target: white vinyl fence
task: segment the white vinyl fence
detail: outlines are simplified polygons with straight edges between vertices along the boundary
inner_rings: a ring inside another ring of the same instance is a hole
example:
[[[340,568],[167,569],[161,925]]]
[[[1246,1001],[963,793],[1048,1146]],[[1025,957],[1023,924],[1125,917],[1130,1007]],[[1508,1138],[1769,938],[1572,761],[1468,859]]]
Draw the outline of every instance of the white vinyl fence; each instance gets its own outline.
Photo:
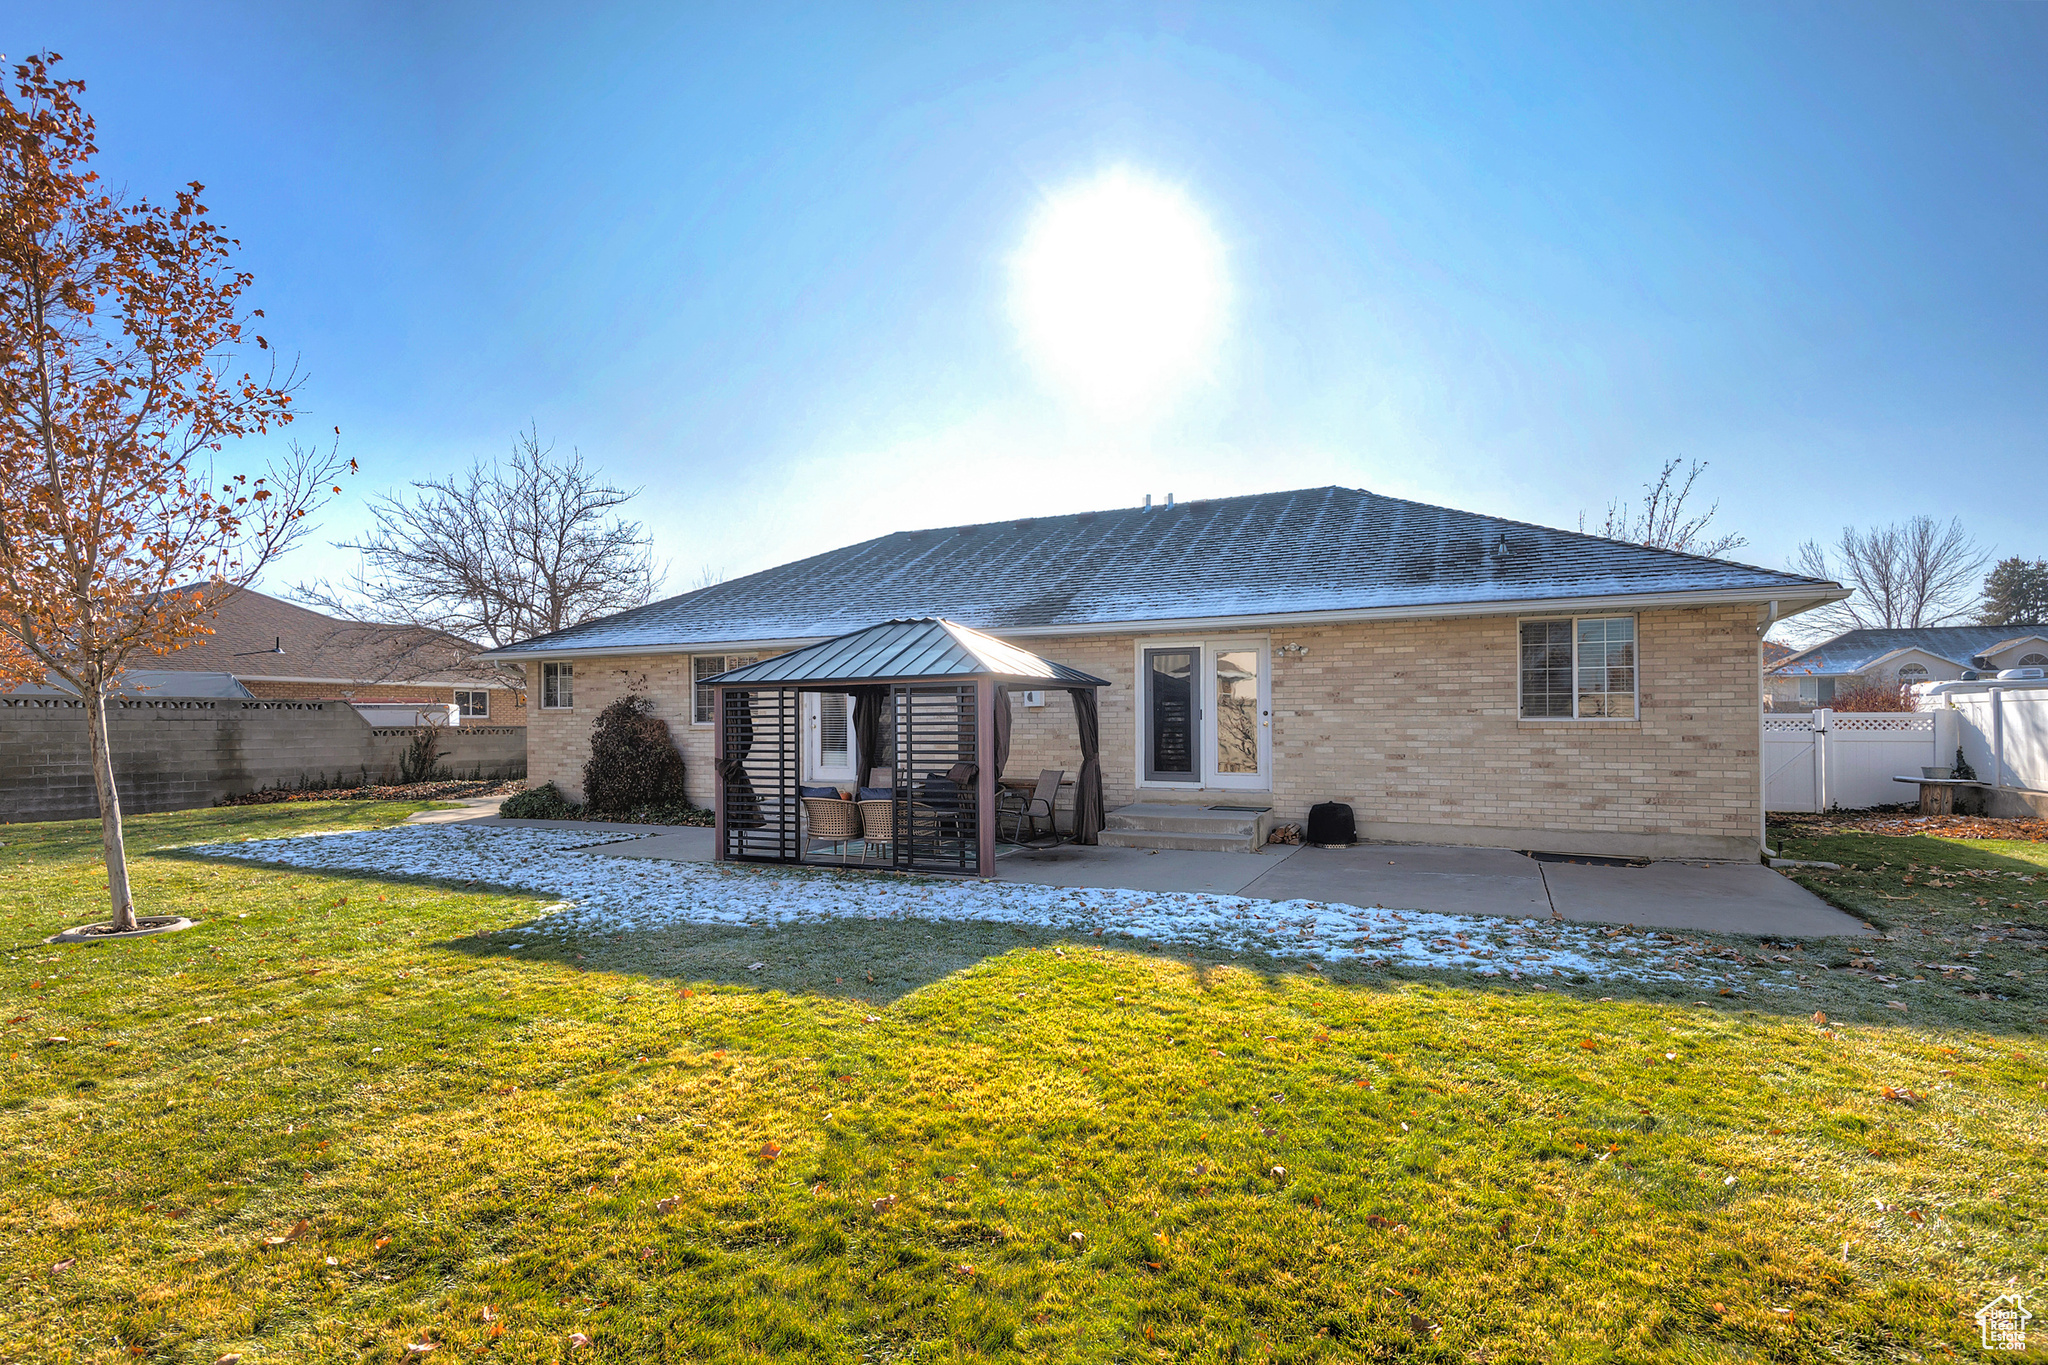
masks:
[[[1952,764],[1957,744],[1957,714],[1948,710],[1908,713],[1843,713],[1822,708],[1806,714],[1765,714],[1763,746],[1766,808],[1773,811],[1819,812],[1834,808],[1852,809],[1917,799],[1917,789],[1893,781],[1894,776],[1917,776],[1924,766]]]
[[[1981,780],[2003,787],[2048,792],[2048,688],[2037,686],[1992,686],[1963,683],[1946,685],[1936,703],[1948,703],[1959,722],[1959,741],[1966,758]]]

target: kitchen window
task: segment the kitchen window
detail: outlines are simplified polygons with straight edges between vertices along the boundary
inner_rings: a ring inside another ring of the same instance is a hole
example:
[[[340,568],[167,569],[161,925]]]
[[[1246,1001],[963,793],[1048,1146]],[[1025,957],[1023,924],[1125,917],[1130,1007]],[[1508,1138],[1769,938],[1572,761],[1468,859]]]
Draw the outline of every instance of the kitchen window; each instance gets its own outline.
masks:
[[[568,662],[548,662],[542,664],[541,709],[569,709],[573,707],[573,664]]]
[[[758,661],[759,656],[753,654],[693,655],[692,668],[694,689],[693,712],[693,724],[708,725],[714,723],[715,697],[713,688],[704,685],[704,680],[723,672],[745,666]]]
[[[1636,619],[1632,616],[1533,619],[1520,623],[1519,689],[1521,718],[1531,720],[1638,720],[1638,683]]]

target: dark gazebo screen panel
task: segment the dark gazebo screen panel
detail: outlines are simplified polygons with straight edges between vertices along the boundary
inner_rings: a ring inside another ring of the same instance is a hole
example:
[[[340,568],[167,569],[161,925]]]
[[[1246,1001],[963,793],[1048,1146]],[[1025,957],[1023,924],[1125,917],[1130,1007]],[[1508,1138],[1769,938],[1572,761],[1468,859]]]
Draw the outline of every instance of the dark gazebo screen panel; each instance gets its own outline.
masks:
[[[731,859],[798,861],[802,849],[797,787],[801,754],[800,697],[796,691],[779,690],[729,691],[724,694],[721,771],[726,816],[724,857]]]
[[[979,805],[978,762],[979,720],[976,684],[907,684],[891,688],[891,716],[894,732],[894,837],[889,865],[902,870],[979,875]]]

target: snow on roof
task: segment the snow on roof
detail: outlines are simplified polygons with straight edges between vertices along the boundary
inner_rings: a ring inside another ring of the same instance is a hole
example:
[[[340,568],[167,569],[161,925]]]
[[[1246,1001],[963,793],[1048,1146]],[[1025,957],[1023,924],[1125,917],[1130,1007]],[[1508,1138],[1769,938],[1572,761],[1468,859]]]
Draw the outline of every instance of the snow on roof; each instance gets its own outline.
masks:
[[[1969,670],[1989,667],[1986,657],[2033,638],[2048,645],[2048,636],[2012,633],[2026,629],[2008,625],[1936,627],[1912,629],[1854,629],[1791,656],[1770,670],[1774,674],[1798,676],[1847,676],[1866,672],[1899,653],[1917,650]]]
[[[1500,603],[1505,610],[1542,601],[1667,594],[1753,599],[1767,592],[1798,608],[1842,596],[1838,584],[1338,487],[1323,488],[893,533],[509,646],[493,656],[816,639],[844,634],[880,619],[943,617],[1002,632],[1303,613]]]

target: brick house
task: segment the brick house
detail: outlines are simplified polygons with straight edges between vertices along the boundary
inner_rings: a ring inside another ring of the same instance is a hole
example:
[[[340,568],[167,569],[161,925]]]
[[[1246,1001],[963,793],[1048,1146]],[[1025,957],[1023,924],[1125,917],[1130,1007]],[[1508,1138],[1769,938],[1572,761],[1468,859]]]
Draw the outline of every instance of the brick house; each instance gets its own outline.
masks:
[[[229,674],[257,699],[441,702],[457,704],[464,724],[526,725],[526,694],[499,669],[474,663],[475,647],[445,633],[341,620],[247,588],[228,597],[210,624],[212,633],[164,658],[157,691],[169,696],[177,673]]]
[[[1101,678],[1101,752],[1106,802],[1266,807],[1274,820],[1298,821],[1320,800],[1350,803],[1364,838],[1629,856],[1755,857],[1761,836],[1761,634],[1776,620],[1847,595],[1832,583],[1329,486],[1317,489],[895,533],[496,650],[483,657],[525,666],[530,697],[529,775],[576,793],[595,712],[629,690],[650,698],[687,759],[691,799],[710,804],[713,752],[710,676],[742,663],[897,618],[945,616]],[[1060,693],[1015,693],[1009,775],[1080,766],[1071,705]],[[811,695],[806,716],[806,780],[849,783],[858,775],[844,699]]]
[[[1861,687],[1887,687],[1951,681],[2029,668],[2048,668],[2048,627],[2034,625],[1854,629],[1770,663],[1765,671],[1765,705],[1776,711],[1806,711],[1833,704],[1835,693]]]

